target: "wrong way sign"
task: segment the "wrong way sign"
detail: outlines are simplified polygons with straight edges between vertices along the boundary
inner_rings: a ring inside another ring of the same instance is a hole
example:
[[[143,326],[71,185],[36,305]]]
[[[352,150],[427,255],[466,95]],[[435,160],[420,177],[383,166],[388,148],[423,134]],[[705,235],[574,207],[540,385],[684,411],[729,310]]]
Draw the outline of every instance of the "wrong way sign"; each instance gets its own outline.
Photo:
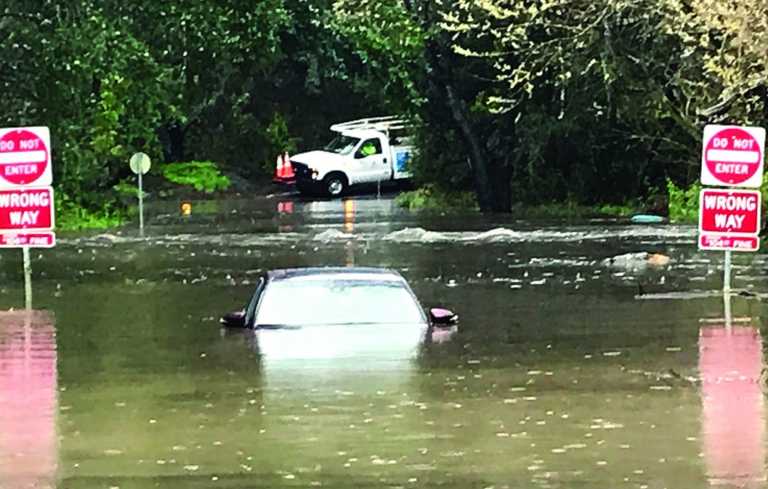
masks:
[[[11,231],[48,231],[54,227],[54,207],[53,190],[50,186],[41,188],[25,188],[0,190],[0,233]]]
[[[759,246],[759,235],[761,223],[761,195],[759,191],[747,190],[701,189],[699,203],[699,249],[711,250],[755,251]]]
[[[52,172],[50,134],[48,127],[24,127],[22,128],[8,128],[0,129],[0,188],[15,188],[27,186],[46,186],[52,184]]]
[[[700,208],[699,231],[706,232],[729,233],[733,235],[755,235],[759,232],[761,209],[761,195],[759,191],[743,190],[702,189],[700,193]]]

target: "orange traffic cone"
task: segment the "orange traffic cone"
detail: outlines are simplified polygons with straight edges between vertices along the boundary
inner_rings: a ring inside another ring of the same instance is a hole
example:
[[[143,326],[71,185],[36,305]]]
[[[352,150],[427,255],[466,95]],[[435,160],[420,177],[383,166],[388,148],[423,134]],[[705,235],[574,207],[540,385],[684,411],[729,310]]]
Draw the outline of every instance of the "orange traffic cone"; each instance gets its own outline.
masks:
[[[284,166],[282,156],[278,155],[276,160],[276,164],[274,180],[281,180],[283,177],[284,170]]]
[[[294,170],[290,161],[288,152],[285,152],[283,157],[284,167],[284,179],[289,180],[295,178]]]

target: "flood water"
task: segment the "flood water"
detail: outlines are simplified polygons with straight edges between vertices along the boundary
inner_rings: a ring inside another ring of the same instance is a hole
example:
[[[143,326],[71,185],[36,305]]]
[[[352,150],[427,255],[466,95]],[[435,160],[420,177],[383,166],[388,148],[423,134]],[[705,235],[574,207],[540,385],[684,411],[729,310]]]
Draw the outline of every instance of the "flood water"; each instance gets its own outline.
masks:
[[[506,216],[420,215],[398,209],[391,197],[312,202],[286,197],[211,202],[193,202],[191,216],[180,216],[176,202],[152,207],[145,240],[132,228],[110,234],[62,235],[55,250],[33,250],[34,316],[15,311],[0,313],[0,488],[249,488],[260,487],[409,488],[642,488],[765,487],[766,451],[763,342],[768,255],[735,255],[734,287],[751,292],[731,298],[732,327],[725,327],[720,254],[697,251],[694,226],[637,226],[621,220],[535,221]],[[403,273],[425,306],[446,306],[461,315],[460,329],[449,341],[412,347],[393,337],[386,355],[375,360],[322,353],[323,343],[299,340],[280,355],[265,355],[253,334],[220,330],[218,315],[242,307],[261,272],[280,267],[325,266],[387,266]],[[24,304],[20,250],[0,252],[0,310],[17,309]],[[609,257],[644,252],[663,253],[671,262],[652,263],[637,255],[604,262]]]

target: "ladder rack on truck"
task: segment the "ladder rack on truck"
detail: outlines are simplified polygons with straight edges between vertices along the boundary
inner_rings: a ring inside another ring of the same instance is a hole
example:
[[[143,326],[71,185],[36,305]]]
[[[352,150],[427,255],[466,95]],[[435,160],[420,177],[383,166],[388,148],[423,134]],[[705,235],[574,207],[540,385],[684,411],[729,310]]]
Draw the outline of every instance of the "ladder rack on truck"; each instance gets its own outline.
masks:
[[[330,125],[330,129],[335,132],[342,133],[354,130],[372,130],[379,131],[388,135],[390,131],[394,131],[407,129],[412,126],[405,120],[396,116],[386,116],[382,117],[377,117],[367,118]]]

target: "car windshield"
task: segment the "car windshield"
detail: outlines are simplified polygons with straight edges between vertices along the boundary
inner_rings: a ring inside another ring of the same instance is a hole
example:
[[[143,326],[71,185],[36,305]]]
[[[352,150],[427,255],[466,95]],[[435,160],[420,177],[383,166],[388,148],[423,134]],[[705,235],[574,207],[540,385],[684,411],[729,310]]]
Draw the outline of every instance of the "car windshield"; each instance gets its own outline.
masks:
[[[421,323],[425,322],[423,314],[417,302],[403,282],[399,281],[330,279],[325,278],[305,277],[304,278],[273,281],[268,284],[261,299],[257,313],[256,325],[293,325],[346,324]]]
[[[325,148],[326,151],[332,152],[343,155],[346,155],[351,153],[360,141],[360,138],[353,137],[344,135],[339,135],[332,140]]]

